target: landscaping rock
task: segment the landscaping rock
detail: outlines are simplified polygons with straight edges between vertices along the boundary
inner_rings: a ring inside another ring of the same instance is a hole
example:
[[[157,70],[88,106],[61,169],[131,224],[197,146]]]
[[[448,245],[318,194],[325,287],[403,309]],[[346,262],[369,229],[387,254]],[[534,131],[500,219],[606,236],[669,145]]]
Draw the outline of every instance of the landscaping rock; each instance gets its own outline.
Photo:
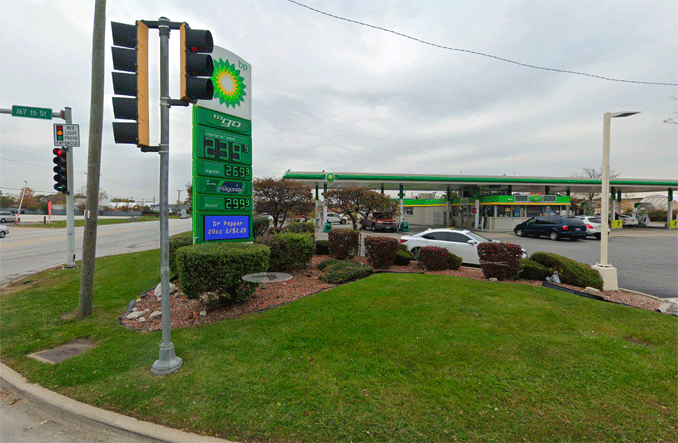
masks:
[[[678,302],[676,302],[676,299],[664,299],[661,303],[657,311],[670,315],[678,316]]]
[[[492,277],[488,279],[490,280],[489,281],[493,282],[497,282],[499,281],[496,277]]]
[[[156,287],[154,292],[157,300],[160,301],[162,296],[161,291],[161,283],[159,283]],[[175,285],[171,283],[169,283],[169,290],[170,294],[177,292],[177,289]]]
[[[146,314],[149,310],[147,308],[146,310],[140,311],[141,310],[134,311],[130,313],[125,317],[128,319],[137,319],[140,317],[141,317]]]
[[[157,317],[161,317],[162,313],[161,311],[153,311],[148,318],[153,319]]]
[[[584,290],[586,293],[594,295],[601,295],[600,291],[598,289],[591,287],[586,287]]]

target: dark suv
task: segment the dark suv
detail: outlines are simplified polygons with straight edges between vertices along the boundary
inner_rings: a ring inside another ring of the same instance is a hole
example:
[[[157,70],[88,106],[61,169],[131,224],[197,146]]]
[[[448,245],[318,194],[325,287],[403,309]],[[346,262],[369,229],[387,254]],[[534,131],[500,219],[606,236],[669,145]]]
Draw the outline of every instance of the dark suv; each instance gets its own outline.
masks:
[[[566,237],[575,240],[586,237],[586,226],[583,221],[575,217],[549,216],[537,216],[515,226],[514,231],[515,235],[520,237],[525,236],[533,236],[538,237],[544,235],[548,236],[551,240],[557,240],[562,237]]]

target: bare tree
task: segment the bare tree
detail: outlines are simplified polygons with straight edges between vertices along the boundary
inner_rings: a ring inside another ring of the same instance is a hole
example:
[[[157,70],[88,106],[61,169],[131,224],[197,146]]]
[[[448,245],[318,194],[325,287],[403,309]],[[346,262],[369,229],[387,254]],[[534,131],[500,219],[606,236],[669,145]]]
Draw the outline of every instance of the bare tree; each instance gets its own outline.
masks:
[[[572,177],[580,178],[595,179],[600,179],[602,176],[602,168],[588,167],[582,167],[582,172],[576,173],[571,174]],[[588,202],[588,206],[591,207],[594,200],[601,193],[597,192],[582,192],[574,194],[575,197],[583,201]],[[610,171],[610,179],[618,177],[619,174],[616,170],[612,169]]]

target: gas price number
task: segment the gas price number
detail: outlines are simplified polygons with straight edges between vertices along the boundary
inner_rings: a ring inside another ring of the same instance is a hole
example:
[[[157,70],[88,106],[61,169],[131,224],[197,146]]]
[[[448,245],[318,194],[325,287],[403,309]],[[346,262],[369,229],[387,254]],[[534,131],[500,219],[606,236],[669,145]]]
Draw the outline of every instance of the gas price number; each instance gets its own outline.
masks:
[[[224,175],[227,177],[231,177],[239,179],[251,179],[252,175],[252,171],[251,167],[247,166],[234,165],[228,164],[224,164]]]
[[[252,201],[251,197],[225,197],[224,200],[224,210],[250,210]]]

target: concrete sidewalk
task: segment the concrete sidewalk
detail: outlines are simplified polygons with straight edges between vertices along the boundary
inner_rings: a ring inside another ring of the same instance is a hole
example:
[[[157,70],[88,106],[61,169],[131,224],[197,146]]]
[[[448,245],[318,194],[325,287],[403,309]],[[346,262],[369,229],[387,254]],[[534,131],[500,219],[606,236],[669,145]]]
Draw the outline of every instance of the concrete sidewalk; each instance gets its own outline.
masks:
[[[132,443],[141,442],[192,443],[230,443],[226,440],[193,434],[143,421],[81,403],[35,384],[30,383],[18,373],[5,365],[0,363],[0,384],[11,393],[46,411],[51,415],[71,424],[76,423],[90,429],[99,429],[102,434],[97,436],[97,441],[126,442]],[[32,427],[29,423],[20,422],[16,423],[4,423],[0,435],[6,443],[5,436],[15,435],[22,435],[23,431]],[[21,439],[17,439],[12,441],[31,441],[30,436],[24,435]],[[18,429],[6,429],[13,426]],[[42,424],[36,421],[35,425]],[[80,439],[77,441],[88,441]],[[61,433],[60,428],[57,432]]]

